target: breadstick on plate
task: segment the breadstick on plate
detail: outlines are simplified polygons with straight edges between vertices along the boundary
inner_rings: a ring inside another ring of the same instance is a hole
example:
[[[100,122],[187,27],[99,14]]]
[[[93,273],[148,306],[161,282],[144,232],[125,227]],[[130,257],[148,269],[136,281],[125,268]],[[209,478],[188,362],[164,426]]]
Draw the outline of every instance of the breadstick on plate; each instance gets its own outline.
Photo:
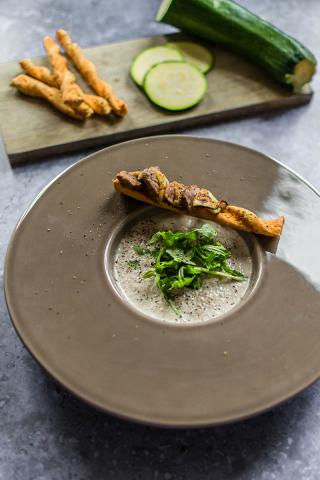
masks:
[[[95,65],[83,55],[81,48],[77,44],[72,42],[71,38],[67,32],[63,30],[57,30],[57,37],[68,55],[71,59],[78,70],[95,92],[102,97],[108,100],[113,110],[117,115],[122,116],[126,115],[128,111],[128,105],[122,100],[117,98],[113,92],[111,86],[102,80],[99,76]]]
[[[32,59],[24,59],[19,62],[21,67],[27,74],[36,79],[50,86],[54,87],[59,88],[58,83],[55,77],[49,70],[49,69],[43,66],[39,66],[33,63]]]
[[[270,220],[265,220],[260,218],[252,212],[241,207],[228,205],[225,201],[216,199],[212,193],[208,190],[194,185],[186,186],[178,182],[169,182],[165,175],[160,171],[159,167],[150,167],[140,171],[127,172],[123,171],[119,172],[113,182],[115,190],[119,192],[146,203],[176,212],[202,218],[216,222],[222,225],[234,228],[240,230],[273,237],[281,235],[284,222],[283,216]]]
[[[61,92],[57,88],[49,86],[44,83],[40,81],[23,74],[16,76],[11,82],[11,85],[16,87],[21,92],[27,95],[35,97],[39,97],[45,99],[50,103],[57,109],[62,112],[71,117],[80,120],[84,120],[84,118],[81,114],[63,101]]]
[[[54,75],[59,86],[61,88],[63,101],[79,111],[80,114],[86,118],[88,118],[94,113],[92,108],[86,103],[82,90],[76,83],[73,73],[69,71],[66,58],[61,55],[59,45],[49,36],[45,36],[43,42],[46,50],[48,54],[48,58],[53,70]]]

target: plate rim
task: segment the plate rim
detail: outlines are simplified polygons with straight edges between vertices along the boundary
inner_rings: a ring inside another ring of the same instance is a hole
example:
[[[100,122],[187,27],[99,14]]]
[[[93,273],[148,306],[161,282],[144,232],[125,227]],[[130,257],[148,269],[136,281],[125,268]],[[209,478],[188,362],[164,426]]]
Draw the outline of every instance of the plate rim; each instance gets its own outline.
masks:
[[[320,379],[320,370],[311,382],[308,381],[298,388],[294,389],[281,397],[276,402],[272,401],[262,408],[256,408],[247,413],[236,415],[227,416],[219,421],[196,420],[196,421],[191,420],[187,422],[174,420],[170,422],[155,420],[139,414],[127,415],[121,409],[111,408],[107,408],[97,401],[93,400],[73,386],[71,387],[58,377],[60,376],[54,373],[47,361],[39,360],[31,345],[23,338],[10,307],[8,278],[9,274],[9,257],[13,248],[14,240],[18,232],[21,223],[32,209],[54,183],[68,172],[77,167],[82,163],[104,152],[118,148],[124,145],[140,142],[146,142],[159,139],[167,140],[174,139],[204,141],[228,145],[261,155],[267,160],[280,166],[289,172],[308,187],[320,198],[320,191],[293,169],[269,155],[256,149],[237,143],[219,139],[194,135],[172,134],[166,135],[157,135],[150,137],[142,137],[121,142],[98,150],[77,161],[64,169],[42,188],[40,191],[23,212],[16,224],[11,234],[6,252],[4,266],[4,296],[10,320],[18,337],[27,350],[36,361],[45,371],[56,382],[77,398],[100,411],[128,421],[132,421],[140,424],[163,428],[208,428],[242,421],[264,413],[284,403],[315,383]]]

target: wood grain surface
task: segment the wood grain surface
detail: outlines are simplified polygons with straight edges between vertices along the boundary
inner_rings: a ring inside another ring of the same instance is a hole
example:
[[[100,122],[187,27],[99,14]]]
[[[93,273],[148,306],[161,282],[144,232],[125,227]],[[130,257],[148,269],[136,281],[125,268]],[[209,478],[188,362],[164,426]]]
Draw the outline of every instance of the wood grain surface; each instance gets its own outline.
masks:
[[[312,96],[310,87],[305,88],[304,92],[298,95],[291,94],[277,85],[261,71],[241,58],[227,51],[217,47],[212,47],[216,57],[215,67],[208,73],[208,91],[202,102],[194,108],[180,113],[167,112],[151,104],[143,93],[132,81],[129,74],[129,69],[132,58],[145,48],[155,45],[162,44],[180,36],[174,35],[156,36],[84,49],[85,53],[97,66],[101,77],[111,83],[117,95],[125,99],[129,105],[129,114],[124,118],[95,116],[83,123],[71,119],[58,112],[43,100],[24,96],[9,85],[12,78],[21,71],[17,62],[0,66],[0,127],[7,152],[12,163],[22,161],[31,161],[49,154],[61,153],[96,145],[105,145],[140,136],[173,132],[183,128],[284,108],[297,106],[309,102]],[[48,65],[45,58],[36,58],[36,63]],[[80,85],[90,92],[77,73]],[[80,43],[81,39],[74,38]]]

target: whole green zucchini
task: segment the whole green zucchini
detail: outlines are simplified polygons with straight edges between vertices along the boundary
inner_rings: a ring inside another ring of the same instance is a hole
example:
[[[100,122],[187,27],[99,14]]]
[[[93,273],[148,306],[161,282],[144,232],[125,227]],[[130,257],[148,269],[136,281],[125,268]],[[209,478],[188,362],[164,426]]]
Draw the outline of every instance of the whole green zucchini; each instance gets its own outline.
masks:
[[[316,69],[316,60],[313,54],[303,45],[298,41],[231,0],[163,0],[158,11],[157,20],[173,25],[184,31],[226,47],[244,56],[262,68],[281,84],[298,92],[304,84],[309,83]]]

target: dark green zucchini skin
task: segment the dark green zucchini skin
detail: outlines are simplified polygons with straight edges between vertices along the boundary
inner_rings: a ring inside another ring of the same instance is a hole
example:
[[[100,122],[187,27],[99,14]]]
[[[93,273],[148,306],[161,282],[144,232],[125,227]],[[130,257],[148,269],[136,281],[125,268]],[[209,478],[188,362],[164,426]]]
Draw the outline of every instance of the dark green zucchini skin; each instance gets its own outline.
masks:
[[[179,28],[184,31],[226,47],[242,55],[266,71],[277,81],[285,87],[294,88],[299,87],[311,80],[316,68],[316,59],[312,52],[299,42],[238,4],[230,0],[172,0],[167,2],[169,7],[164,11],[159,10],[157,20],[164,22]],[[297,72],[296,66],[304,60],[302,69],[298,68],[300,73],[292,79],[292,75]]]

